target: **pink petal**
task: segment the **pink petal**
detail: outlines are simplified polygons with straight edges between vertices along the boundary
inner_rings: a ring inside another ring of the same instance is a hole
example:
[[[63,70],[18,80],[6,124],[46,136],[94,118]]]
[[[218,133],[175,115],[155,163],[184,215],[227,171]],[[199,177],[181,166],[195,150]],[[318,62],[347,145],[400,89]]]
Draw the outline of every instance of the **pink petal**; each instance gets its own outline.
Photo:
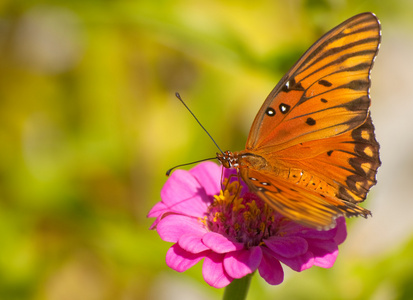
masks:
[[[164,214],[168,212],[168,210],[164,203],[162,202],[158,202],[149,212],[147,216],[149,218],[157,217],[156,218],[156,219],[152,224],[149,229],[152,230],[156,229],[156,227],[159,222],[162,218]]]
[[[270,251],[269,251],[264,247],[262,247],[263,256],[261,262],[261,263],[258,268],[260,276],[263,277],[266,282],[272,285],[277,285],[282,283],[284,278],[284,274],[283,269],[280,263],[276,258],[272,256]]]
[[[321,258],[322,257],[315,257],[314,264],[315,265],[324,268],[331,268],[334,264],[338,255],[338,248],[336,251],[327,254]]]
[[[261,262],[262,256],[262,252],[260,247],[253,247],[252,249],[236,251],[226,254],[224,260],[224,266],[225,270],[228,274],[230,276],[234,278],[241,278],[253,272],[257,269]]]
[[[206,252],[195,254],[190,253],[186,251],[181,248],[176,243],[167,251],[166,258],[166,264],[171,268],[179,272],[185,271],[193,266],[199,262],[208,252]]]
[[[291,258],[287,258],[285,257],[279,256],[274,253],[272,255],[278,259],[279,261],[288,266],[295,271],[300,272],[309,268],[313,266],[314,264],[314,258],[313,254],[309,251],[305,253],[305,254]]]
[[[337,257],[338,253],[338,247],[334,241],[330,240],[331,241],[308,240],[309,244],[309,250],[313,253],[315,260],[314,264],[321,267],[327,268],[332,267]]]
[[[157,217],[161,216],[161,215],[167,211],[167,208],[163,202],[157,202],[149,212],[147,216],[148,218]]]
[[[196,217],[202,217],[205,213],[207,209],[207,205],[212,201],[212,197],[207,196],[203,187],[194,176],[187,171],[181,170],[176,170],[170,177],[162,188],[161,193],[162,202],[163,202],[169,211]]]
[[[198,219],[180,215],[170,214],[172,215],[168,215],[161,220],[160,221],[157,226],[157,231],[162,240],[170,242],[177,242],[182,235],[187,234],[193,234],[198,237],[202,233],[207,233],[206,229],[202,227],[202,226]]]
[[[223,259],[225,255],[211,252],[204,260],[202,272],[204,280],[211,286],[217,288],[222,288],[226,286],[234,280],[225,272],[223,265]]]
[[[197,165],[189,171],[198,181],[203,187],[205,191],[206,195],[212,196],[218,194],[221,189],[220,182],[221,182],[222,168],[215,163],[211,162],[204,162]]]
[[[202,239],[203,243],[213,251],[217,253],[227,253],[233,251],[240,250],[244,248],[243,244],[238,242],[234,242],[230,240],[224,236],[218,233],[214,232],[209,232],[204,235]]]
[[[307,239],[309,245],[309,249],[314,255],[318,257],[322,257],[327,254],[331,253],[337,250],[339,248],[333,240],[321,241],[319,240]]]
[[[265,241],[265,245],[275,253],[284,257],[290,258],[304,254],[307,251],[308,247],[307,241],[304,238],[295,236],[289,236],[281,237],[273,236],[266,240]]]
[[[341,218],[336,219],[337,226],[335,227],[337,228],[336,235],[334,238],[335,243],[338,245],[342,244],[345,240],[347,236],[347,233],[345,219],[344,217],[339,217]]]
[[[323,231],[324,230],[305,229],[300,231],[299,235],[307,239],[307,238],[323,240],[337,239],[337,244],[341,244],[345,240],[346,236],[346,228],[345,219],[344,217],[340,217],[335,220],[337,225],[333,228],[329,230]]]
[[[157,226],[157,225],[162,218],[162,216],[158,216],[156,219],[149,228],[149,230],[155,230]]]
[[[192,233],[187,234],[183,234],[179,239],[178,243],[180,247],[189,252],[194,253],[199,253],[210,249],[207,246],[206,247],[202,241],[202,237],[205,233],[203,232],[197,235]]]
[[[305,239],[309,238],[313,239],[328,240],[334,238],[334,237],[336,234],[336,226],[335,228],[328,230],[324,230],[306,229],[302,230],[298,235],[304,237]]]

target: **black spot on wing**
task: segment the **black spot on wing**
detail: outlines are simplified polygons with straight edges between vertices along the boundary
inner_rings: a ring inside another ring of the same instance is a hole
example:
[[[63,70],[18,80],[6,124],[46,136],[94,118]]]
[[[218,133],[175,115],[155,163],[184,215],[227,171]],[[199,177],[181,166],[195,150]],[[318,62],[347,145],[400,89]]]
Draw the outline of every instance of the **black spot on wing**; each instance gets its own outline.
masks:
[[[318,82],[319,84],[324,86],[327,87],[331,87],[332,85],[332,83],[326,80],[319,80]]]
[[[275,111],[273,108],[270,107],[266,109],[266,114],[271,117],[274,116],[275,116],[276,112]]]
[[[316,121],[312,118],[307,118],[306,123],[307,124],[311,126],[315,125],[316,123]]]
[[[361,91],[369,89],[370,83],[369,81],[361,80],[353,80],[355,81],[350,81],[350,82],[344,85],[340,86],[340,88],[349,88],[349,89]]]
[[[282,102],[279,106],[279,108],[282,114],[285,114],[289,112],[291,107],[290,105],[283,103]]]
[[[302,86],[300,82],[298,84],[293,77],[291,79],[287,81],[285,85],[282,87],[281,91],[287,93],[294,90],[295,91],[303,91],[305,90]]]
[[[369,97],[365,95],[363,96],[346,103],[343,106],[350,111],[367,111],[370,105],[370,99],[368,98]]]

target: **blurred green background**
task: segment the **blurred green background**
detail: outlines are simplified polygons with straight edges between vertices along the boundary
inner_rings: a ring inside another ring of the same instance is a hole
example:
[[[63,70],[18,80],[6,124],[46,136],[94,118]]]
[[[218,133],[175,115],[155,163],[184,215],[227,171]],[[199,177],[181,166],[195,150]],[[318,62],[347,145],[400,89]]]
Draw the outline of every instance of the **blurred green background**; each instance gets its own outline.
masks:
[[[180,275],[165,265],[165,253],[170,245],[148,229],[152,221],[146,218],[147,213],[158,200],[167,169],[177,164],[213,156],[217,149],[174,96],[177,90],[223,149],[243,150],[253,118],[267,95],[286,71],[314,41],[331,28],[357,13],[371,10],[377,14],[383,25],[383,42],[372,76],[372,114],[381,148],[382,166],[379,171],[378,184],[372,191],[364,206],[373,211],[373,218],[350,220],[348,240],[341,246],[337,264],[330,270],[315,268],[298,274],[287,270],[284,284],[271,287],[255,275],[248,299],[413,299],[413,203],[412,199],[413,103],[410,88],[413,78],[413,3],[409,0],[386,1],[336,0],[254,1],[104,1],[92,0],[30,1],[2,0],[0,7],[0,299],[219,299],[223,291],[212,288],[203,282],[200,265]]]

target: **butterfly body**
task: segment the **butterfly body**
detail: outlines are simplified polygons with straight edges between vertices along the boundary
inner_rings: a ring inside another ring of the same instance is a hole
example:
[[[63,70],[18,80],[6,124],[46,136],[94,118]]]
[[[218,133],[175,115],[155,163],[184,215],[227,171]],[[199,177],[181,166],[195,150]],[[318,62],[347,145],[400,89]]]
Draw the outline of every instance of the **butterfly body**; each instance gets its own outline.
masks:
[[[280,81],[269,95],[256,116],[250,131],[245,151],[217,153],[217,157],[224,167],[238,169],[241,177],[252,190],[278,212],[295,221],[307,226],[320,229],[327,229],[335,225],[335,218],[339,216],[368,216],[371,212],[357,205],[364,200],[369,190],[376,182],[375,175],[380,164],[379,155],[379,145],[375,139],[374,130],[369,110],[371,100],[369,95],[370,83],[370,72],[379,47],[380,39],[380,24],[374,14],[364,13],[349,19],[327,33],[312,46]]]

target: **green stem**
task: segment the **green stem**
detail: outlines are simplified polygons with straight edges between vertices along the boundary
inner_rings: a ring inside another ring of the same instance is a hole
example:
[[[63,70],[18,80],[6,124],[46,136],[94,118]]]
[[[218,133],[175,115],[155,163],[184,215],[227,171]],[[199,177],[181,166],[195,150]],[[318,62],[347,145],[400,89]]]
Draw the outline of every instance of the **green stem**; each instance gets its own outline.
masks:
[[[223,300],[244,300],[246,299],[250,284],[253,273],[249,274],[242,278],[238,279],[234,279],[225,289],[224,293]]]

